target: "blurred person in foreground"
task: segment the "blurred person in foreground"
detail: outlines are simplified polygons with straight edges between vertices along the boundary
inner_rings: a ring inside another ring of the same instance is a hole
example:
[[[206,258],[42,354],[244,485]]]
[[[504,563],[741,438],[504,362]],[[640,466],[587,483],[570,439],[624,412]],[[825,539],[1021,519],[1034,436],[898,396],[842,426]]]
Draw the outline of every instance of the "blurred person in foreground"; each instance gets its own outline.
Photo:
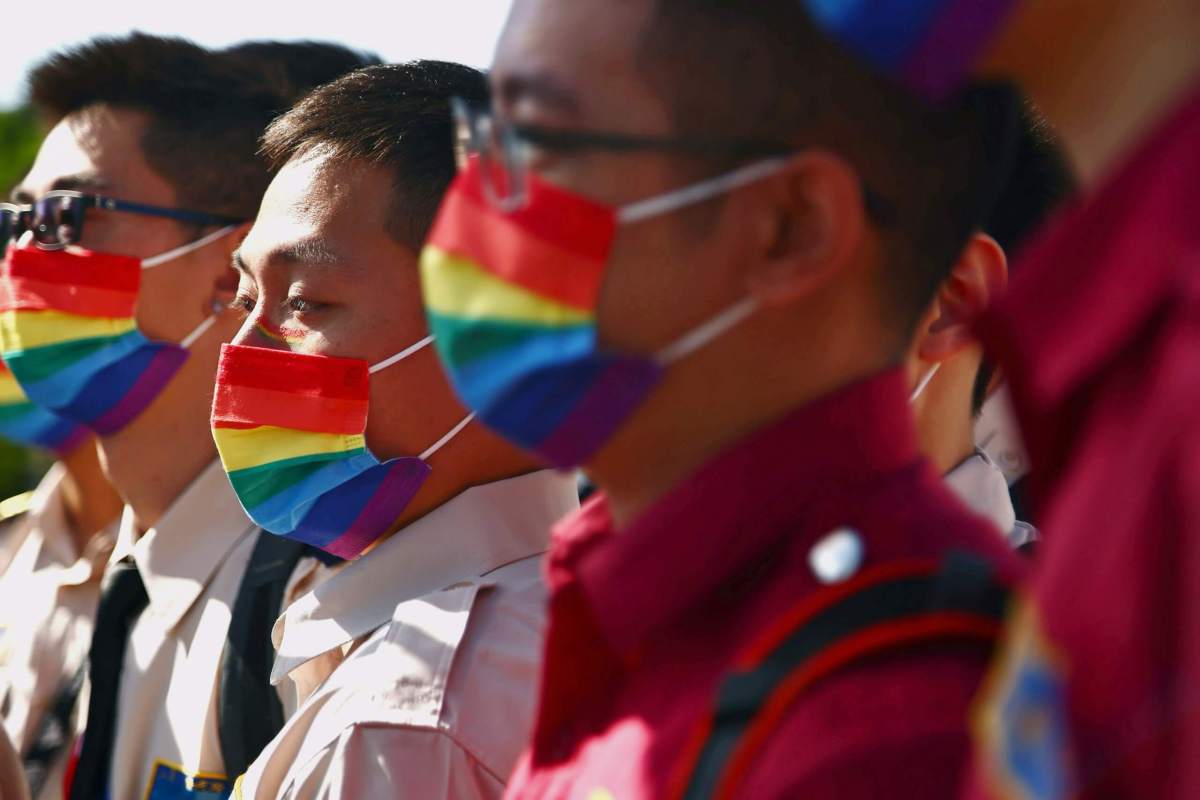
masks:
[[[925,383],[913,402],[922,451],[969,507],[994,522],[1012,546],[1031,551],[1038,531],[1019,517],[1009,485],[1014,456],[1000,446],[996,423],[1012,424],[1002,375],[985,355],[972,327],[979,314],[1004,294],[1013,260],[1025,243],[1075,190],[1075,179],[1065,155],[1045,120],[1017,95],[1004,94],[995,101],[1021,103],[1020,125],[1007,179],[991,213],[970,240],[921,321],[909,357],[909,373]]]
[[[325,64],[329,79],[363,64],[363,57],[338,46],[269,45],[255,52],[213,52],[185,41],[136,34],[116,39],[102,38],[48,58],[29,75],[31,102],[52,127],[13,199],[29,206],[27,221],[4,261],[3,358],[30,401],[96,433],[106,475],[126,502],[114,554],[104,578],[90,648],[82,744],[67,777],[70,798],[197,797],[228,792],[227,762],[248,762],[281,722],[289,697],[276,698],[264,675],[256,675],[252,646],[267,647],[272,603],[279,605],[289,573],[278,565],[306,567],[298,553],[260,553],[261,536],[239,506],[216,458],[206,421],[219,347],[237,328],[237,315],[227,310],[237,279],[228,261],[270,178],[267,164],[256,154],[258,137],[268,122],[312,86],[295,83],[289,60],[304,55],[304,75]],[[234,613],[243,594],[257,613]]]
[[[319,89],[270,126],[263,150],[278,168],[253,227],[234,258],[240,274],[237,305],[246,320],[220,360],[212,428],[224,465],[248,513],[268,530],[355,561],[288,606],[275,628],[275,679],[291,679],[301,690],[301,706],[238,783],[234,796],[249,798],[498,798],[532,725],[546,601],[539,566],[553,522],[578,506],[573,476],[548,471],[478,424],[455,397],[432,348],[421,300],[417,257],[440,200],[455,173],[450,99],[484,101],[487,78],[476,69],[444,62],[422,61],[362,69]]]
[[[870,23],[849,4],[811,1],[808,6],[827,29],[877,66],[900,65],[896,55],[918,38],[927,72],[951,86],[975,60],[980,73],[1018,78],[1061,135],[1085,186],[1084,202],[1064,215],[1026,252],[1007,297],[983,318],[980,334],[1005,370],[1032,459],[1031,492],[1045,542],[1029,599],[1014,617],[1010,643],[979,714],[980,774],[974,794],[987,797],[1192,798],[1200,795],[1200,595],[1200,557],[1194,543],[1200,535],[1200,457],[1198,293],[1200,168],[1200,6],[1189,0],[1140,3],[1123,0],[1005,0],[979,4],[948,0],[913,25],[908,3],[876,8]],[[940,24],[983,9],[995,15],[970,27],[969,48],[952,35],[967,28]]]
[[[602,491],[554,531],[549,558],[550,609],[538,715],[531,742],[508,788],[509,797],[692,797],[718,793],[749,797],[942,797],[956,788],[969,745],[965,711],[987,664],[1007,582],[1021,571],[1017,558],[987,522],[966,510],[920,453],[908,399],[916,386],[903,367],[918,321],[995,196],[997,177],[981,166],[988,122],[963,108],[929,113],[828,46],[791,0],[733,3],[518,0],[503,33],[492,73],[492,108],[459,105],[462,171],[447,196],[422,257],[423,290],[437,347],[460,395],[486,424],[558,468],[584,466]]]

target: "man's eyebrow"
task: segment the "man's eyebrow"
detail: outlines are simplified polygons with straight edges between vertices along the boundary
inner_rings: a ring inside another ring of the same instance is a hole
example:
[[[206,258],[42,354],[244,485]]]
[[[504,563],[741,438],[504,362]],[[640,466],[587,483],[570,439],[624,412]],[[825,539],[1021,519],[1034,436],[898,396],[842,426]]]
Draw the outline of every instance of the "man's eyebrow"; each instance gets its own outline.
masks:
[[[281,262],[317,266],[335,266],[344,262],[343,258],[329,247],[325,240],[318,238],[310,238],[287,243],[276,247],[271,250],[267,258],[268,262]]]
[[[503,106],[510,107],[522,101],[533,101],[557,111],[570,114],[577,114],[580,105],[578,97],[572,90],[548,74],[535,72],[523,73],[506,73],[499,81],[496,94]]]
[[[233,267],[238,271],[244,273],[250,273],[241,255],[240,248],[237,248],[233,253],[231,258]]]

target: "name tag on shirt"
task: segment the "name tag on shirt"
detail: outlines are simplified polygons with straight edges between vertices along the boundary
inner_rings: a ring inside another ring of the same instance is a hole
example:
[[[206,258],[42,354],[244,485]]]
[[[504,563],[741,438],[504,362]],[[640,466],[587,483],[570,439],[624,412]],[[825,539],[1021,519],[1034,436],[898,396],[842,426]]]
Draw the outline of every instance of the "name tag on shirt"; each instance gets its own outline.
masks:
[[[224,776],[205,774],[189,774],[176,765],[156,761],[145,800],[224,800],[229,797],[232,789],[232,782]]]

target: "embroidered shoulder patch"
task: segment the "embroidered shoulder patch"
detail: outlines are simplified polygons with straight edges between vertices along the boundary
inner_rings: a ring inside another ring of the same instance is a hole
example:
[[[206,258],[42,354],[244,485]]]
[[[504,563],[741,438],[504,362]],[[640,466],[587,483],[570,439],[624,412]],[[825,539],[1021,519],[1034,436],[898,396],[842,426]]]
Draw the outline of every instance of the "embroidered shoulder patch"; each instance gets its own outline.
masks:
[[[1066,704],[1065,658],[1054,650],[1043,631],[1035,611],[1026,604],[1019,610],[976,716],[976,733],[981,743],[985,770],[984,778],[1000,797],[1024,800],[1064,800],[1074,796],[1075,779],[1071,756]]]

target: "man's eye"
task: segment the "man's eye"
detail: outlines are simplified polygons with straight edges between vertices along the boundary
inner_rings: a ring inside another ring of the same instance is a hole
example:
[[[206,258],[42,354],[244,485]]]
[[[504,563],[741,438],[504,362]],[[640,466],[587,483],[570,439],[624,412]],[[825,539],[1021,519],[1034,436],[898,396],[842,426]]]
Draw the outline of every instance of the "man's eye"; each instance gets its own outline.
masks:
[[[295,313],[306,313],[315,311],[319,308],[319,304],[310,301],[298,296],[292,296],[287,299],[286,303],[288,308]]]
[[[251,296],[244,294],[238,294],[234,299],[232,303],[233,307],[247,314],[253,312],[256,306],[256,300]]]

